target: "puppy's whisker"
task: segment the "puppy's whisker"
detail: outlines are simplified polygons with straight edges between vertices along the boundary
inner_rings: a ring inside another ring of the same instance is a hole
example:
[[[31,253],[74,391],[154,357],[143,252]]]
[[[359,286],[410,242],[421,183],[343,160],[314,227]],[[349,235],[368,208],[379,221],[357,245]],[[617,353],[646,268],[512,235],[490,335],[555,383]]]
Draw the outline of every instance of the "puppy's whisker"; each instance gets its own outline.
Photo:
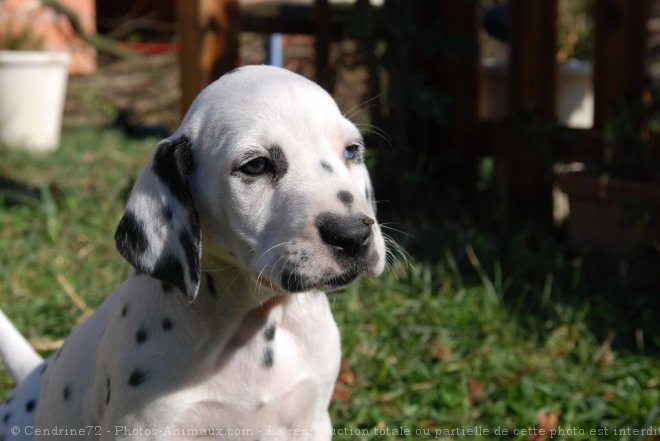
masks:
[[[364,133],[372,134],[380,138],[391,148],[392,142],[391,138],[386,134],[386,132],[373,126],[361,124],[356,124],[360,131]]]
[[[257,263],[258,263],[265,257],[267,253],[271,252],[280,247],[295,243],[292,241],[286,241],[275,245],[269,248],[261,254],[261,256],[257,259]]]
[[[223,267],[209,268],[202,268],[201,270],[202,272],[213,273],[219,273],[224,271],[231,270],[233,267],[229,265]]]
[[[346,111],[343,115],[345,118],[349,119],[354,115],[360,111],[368,107],[365,107],[377,99],[378,99],[384,94],[382,93],[381,93],[377,95],[361,103],[360,103]]]
[[[381,228],[396,232],[406,236],[409,238],[414,239],[414,236],[406,232],[396,228],[392,227],[392,223],[381,223],[380,226]]]
[[[409,269],[413,269],[414,267],[410,261],[410,255],[390,236],[383,232],[383,238],[387,246],[386,249],[386,260],[392,259],[391,265],[393,266],[400,260],[395,258],[397,255],[400,256],[401,260]]]

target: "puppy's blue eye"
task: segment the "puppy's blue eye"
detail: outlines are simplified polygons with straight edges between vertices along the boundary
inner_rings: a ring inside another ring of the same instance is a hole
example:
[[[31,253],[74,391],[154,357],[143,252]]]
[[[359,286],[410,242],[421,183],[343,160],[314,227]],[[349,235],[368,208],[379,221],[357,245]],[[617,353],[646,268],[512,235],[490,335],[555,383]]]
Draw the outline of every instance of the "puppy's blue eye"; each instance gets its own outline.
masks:
[[[357,158],[359,150],[359,146],[355,145],[351,145],[347,147],[346,147],[343,154],[345,159],[349,160],[353,160]]]
[[[263,174],[270,171],[272,168],[271,164],[267,158],[263,157],[258,157],[248,162],[239,168],[240,171],[246,174],[251,176],[255,176]]]

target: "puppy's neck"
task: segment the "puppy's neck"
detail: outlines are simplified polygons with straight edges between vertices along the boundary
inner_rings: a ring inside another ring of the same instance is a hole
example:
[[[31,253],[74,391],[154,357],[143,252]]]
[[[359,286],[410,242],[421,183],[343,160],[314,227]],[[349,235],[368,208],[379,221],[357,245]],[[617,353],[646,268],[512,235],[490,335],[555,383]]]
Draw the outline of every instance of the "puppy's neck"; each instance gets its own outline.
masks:
[[[202,270],[199,291],[196,298],[188,307],[194,311],[194,315],[208,331],[209,336],[217,335],[219,329],[225,334],[231,334],[242,326],[245,318],[251,316],[250,322],[266,320],[275,307],[285,304],[288,299],[289,295],[273,289],[267,280],[256,281],[254,276],[235,262],[229,259],[208,258],[204,256],[202,262]]]
[[[228,359],[235,350],[248,342],[268,324],[278,326],[287,303],[290,299],[290,295],[276,292],[255,282],[250,274],[238,267],[226,263],[222,265],[216,265],[202,272],[200,287],[197,297],[189,306],[196,321],[197,334],[200,338],[196,345],[200,355],[205,353],[211,371]]]

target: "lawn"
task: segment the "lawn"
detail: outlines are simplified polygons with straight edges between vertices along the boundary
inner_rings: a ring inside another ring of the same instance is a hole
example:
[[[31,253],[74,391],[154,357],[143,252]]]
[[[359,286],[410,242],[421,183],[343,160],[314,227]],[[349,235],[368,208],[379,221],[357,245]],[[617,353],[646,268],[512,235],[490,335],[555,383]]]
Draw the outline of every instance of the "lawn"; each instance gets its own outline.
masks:
[[[628,287],[603,289],[590,264],[542,241],[531,241],[525,231],[512,235],[505,250],[476,224],[454,226],[463,232],[443,241],[443,231],[432,237],[396,237],[414,249],[416,241],[438,251],[434,257],[401,260],[382,278],[364,281],[330,298],[342,335],[344,361],[331,410],[338,440],[453,439],[660,440],[660,361],[649,347],[658,346],[656,298],[643,289],[622,294]],[[33,155],[0,149],[0,176],[33,187],[39,191],[4,190],[0,196],[0,304],[18,327],[46,355],[81,321],[127,273],[128,266],[114,249],[113,232],[136,174],[156,141],[134,141],[114,131],[77,131],[65,134],[61,149],[52,155]],[[0,396],[5,396],[14,384],[4,370],[0,372]],[[640,264],[625,270],[632,278],[636,271],[650,272]],[[395,228],[406,229],[405,218]],[[656,430],[651,438],[641,430]]]

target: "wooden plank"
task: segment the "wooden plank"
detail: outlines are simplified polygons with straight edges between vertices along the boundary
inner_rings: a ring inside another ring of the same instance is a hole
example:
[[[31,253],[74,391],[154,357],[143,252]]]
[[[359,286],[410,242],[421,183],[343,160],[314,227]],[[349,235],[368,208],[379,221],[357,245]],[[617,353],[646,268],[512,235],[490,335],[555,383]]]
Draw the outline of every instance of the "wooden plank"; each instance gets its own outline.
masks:
[[[453,179],[454,183],[468,195],[476,189],[476,183],[479,155],[478,148],[478,83],[479,62],[478,39],[478,2],[474,0],[445,0],[442,7],[448,36],[461,50],[447,55],[441,60],[442,82],[441,87],[450,100],[451,128],[449,135],[451,143],[459,160],[455,175]]]
[[[316,25],[313,5],[295,4],[286,4],[275,7],[265,8],[262,3],[257,7],[248,5],[241,7],[240,25],[242,32],[271,33],[304,34],[313,35],[316,31]],[[332,4],[328,11],[329,31],[330,37],[335,40],[345,37],[347,27],[354,23],[353,8],[342,4]]]
[[[594,64],[594,99],[595,103],[594,116],[594,124],[596,129],[602,129],[612,115],[613,105],[617,99],[639,97],[643,80],[647,30],[646,23],[649,11],[649,0],[596,0],[595,5],[595,18],[596,22]]]
[[[239,26],[239,7],[238,0],[177,0],[178,29],[180,42],[180,81],[182,93],[181,104],[182,115],[187,111],[197,94],[207,85],[224,73],[238,66]]]
[[[557,0],[511,0],[511,21],[510,44],[511,50],[510,73],[510,103],[513,111],[536,111],[544,117],[554,117],[556,89],[555,83],[556,71]]]
[[[313,10],[314,15],[315,39],[315,55],[314,59],[316,80],[323,88],[332,93],[334,86],[334,72],[330,64],[330,11],[329,0],[315,0]]]
[[[557,0],[511,0],[511,18],[510,43],[511,50],[510,71],[510,91],[511,117],[510,136],[505,136],[501,139],[509,143],[506,149],[498,149],[506,152],[504,158],[498,158],[500,165],[505,171],[507,202],[518,208],[524,207],[528,214],[550,219],[551,207],[551,184],[552,180],[551,165],[548,157],[551,146],[543,145],[546,141],[542,128],[553,120],[556,114],[556,66]],[[535,126],[540,130],[536,137],[531,132]],[[523,134],[518,125],[524,125],[526,129]]]

